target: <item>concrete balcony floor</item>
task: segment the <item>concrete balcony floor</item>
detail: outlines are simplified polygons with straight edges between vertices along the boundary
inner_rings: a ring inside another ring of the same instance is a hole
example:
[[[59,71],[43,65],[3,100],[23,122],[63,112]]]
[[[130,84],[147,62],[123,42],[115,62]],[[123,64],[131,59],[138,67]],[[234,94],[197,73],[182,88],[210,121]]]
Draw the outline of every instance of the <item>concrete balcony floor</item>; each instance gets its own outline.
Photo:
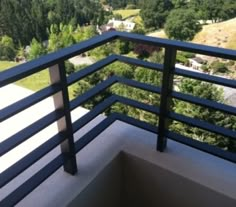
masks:
[[[150,207],[155,206],[213,206],[236,207],[236,165],[208,154],[169,140],[166,152],[160,153],[155,150],[156,140],[156,135],[143,130],[118,121],[117,121],[102,133],[86,147],[77,154],[78,172],[74,177],[64,172],[62,168],[57,171],[24,199],[16,205],[20,207],[73,206],[99,207],[112,206],[146,206]],[[60,151],[59,147],[49,153],[19,176],[0,190],[0,199],[4,198],[5,196],[53,159]],[[6,167],[26,154],[42,142],[45,135],[49,136],[48,131],[35,138],[35,141],[28,141],[14,152],[14,150],[1,158],[1,167],[4,162]],[[75,134],[75,139],[78,139],[96,124],[100,122],[105,117],[100,115],[90,123]],[[87,112],[79,107],[74,113],[73,119],[77,118]],[[16,126],[4,123],[0,124],[6,124],[4,128],[11,126],[8,130],[13,130]],[[19,119],[28,122],[27,117],[32,118],[32,111],[23,119]],[[55,126],[52,126],[51,131],[56,130]],[[47,105],[46,109],[49,110],[51,106]],[[53,101],[48,99],[48,103]],[[0,168],[4,171],[4,166]]]

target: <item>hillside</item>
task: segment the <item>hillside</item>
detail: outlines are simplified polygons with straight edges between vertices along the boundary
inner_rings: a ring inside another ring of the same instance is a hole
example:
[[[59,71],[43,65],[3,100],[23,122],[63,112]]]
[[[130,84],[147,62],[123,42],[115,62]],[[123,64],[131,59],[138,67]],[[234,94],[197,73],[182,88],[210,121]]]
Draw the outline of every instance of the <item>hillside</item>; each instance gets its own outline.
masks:
[[[203,27],[202,31],[197,34],[194,39],[193,42],[202,44],[214,46],[227,48],[232,49],[236,49],[236,18],[230,20],[218,23],[203,26]]]
[[[208,25],[204,25],[202,30],[196,35],[192,42],[202,44],[232,49],[236,49],[236,18],[230,20],[218,23],[216,23]],[[158,37],[162,38],[166,38],[166,36],[163,30],[162,30],[148,34],[150,36]]]

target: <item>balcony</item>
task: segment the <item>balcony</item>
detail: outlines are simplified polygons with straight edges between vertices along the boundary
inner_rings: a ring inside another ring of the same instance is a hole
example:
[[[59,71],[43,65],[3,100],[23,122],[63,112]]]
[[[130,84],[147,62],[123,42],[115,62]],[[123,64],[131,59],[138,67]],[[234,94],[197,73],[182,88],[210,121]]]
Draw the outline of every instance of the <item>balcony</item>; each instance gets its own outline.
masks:
[[[236,51],[143,36],[134,34],[117,32],[109,32],[81,43],[0,73],[0,88],[48,68],[51,81],[50,86],[6,106],[0,111],[0,121],[4,122],[18,114],[28,110],[33,106],[51,97],[54,104],[52,110],[1,142],[0,154],[3,158],[21,145],[28,142],[31,137],[53,124],[57,124],[56,132],[52,135],[44,133],[43,137],[47,140],[20,158],[15,155],[16,162],[2,171],[0,180],[1,192],[1,206],[141,206],[232,206],[236,206],[236,154],[206,143],[194,140],[169,130],[169,121],[174,120],[235,140],[236,132],[222,127],[216,126],[206,122],[178,114],[171,110],[171,101],[176,99],[213,109],[235,116],[236,111],[235,107],[184,94],[173,89],[174,75],[182,76],[228,87],[236,88],[236,81],[223,78],[180,69],[175,67],[177,51],[186,51],[236,61]],[[112,41],[117,39],[152,45],[165,48],[164,64],[159,64],[114,54],[66,77],[65,70],[65,61],[75,56]],[[68,91],[69,86],[115,62],[120,61],[125,63],[158,71],[162,73],[162,86],[158,87],[139,82],[114,75],[105,80],[72,101],[69,100]],[[80,106],[116,83],[120,83],[125,85],[160,94],[160,107],[153,106],[114,94],[104,100],[89,111],[84,110]],[[116,112],[107,116],[103,115],[104,111],[116,103],[121,103],[159,115],[158,127]],[[45,105],[39,105],[38,111],[45,109]]]

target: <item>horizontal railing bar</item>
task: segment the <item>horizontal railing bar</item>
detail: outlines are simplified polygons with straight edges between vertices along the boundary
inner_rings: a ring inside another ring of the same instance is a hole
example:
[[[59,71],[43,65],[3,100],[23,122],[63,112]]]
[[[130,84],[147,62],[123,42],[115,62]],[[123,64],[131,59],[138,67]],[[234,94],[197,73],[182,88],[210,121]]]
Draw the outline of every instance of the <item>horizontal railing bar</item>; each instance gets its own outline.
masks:
[[[37,59],[2,72],[0,72],[0,87],[4,86],[38,72],[49,67],[64,61],[70,58],[118,38],[124,40],[152,45],[159,47],[169,48],[196,53],[233,60],[236,60],[236,51],[232,50],[170,40],[156,38],[135,34],[120,32],[109,32],[104,35],[98,36],[91,39]],[[59,155],[52,161],[0,202],[0,206],[13,206],[22,199],[59,168],[63,165],[64,161],[63,155]],[[1,174],[0,186],[2,187],[62,142],[65,138],[62,133],[52,137],[52,138],[30,153]],[[102,121],[78,140],[75,144],[75,151],[77,152],[83,148],[97,136],[117,120],[122,121],[154,133],[158,133],[158,127],[149,124],[118,113],[113,113]],[[20,131],[1,143],[0,156],[6,153],[63,116],[65,114],[60,110],[52,112]],[[73,74],[67,78],[67,84],[70,85],[83,78],[118,60],[125,63],[148,68],[159,71],[163,71],[163,65],[117,55],[112,55]],[[144,110],[155,114],[159,114],[159,108],[152,106],[127,98],[116,95],[113,95],[99,104],[92,110],[73,124],[73,132],[77,131],[117,101],[118,102]],[[116,76],[113,76],[108,79],[100,83],[95,87],[73,100],[70,105],[70,109],[72,110],[117,82],[141,89],[160,94],[161,90],[159,87],[146,84]],[[0,111],[0,121],[3,121],[42,100],[59,91],[61,86],[59,85],[54,85],[48,87],[17,102],[8,106]],[[234,162],[236,161],[236,157],[235,153],[224,151],[219,148],[168,131],[165,136],[176,141]],[[168,115],[171,119],[221,135],[236,139],[236,132],[210,123],[171,112]],[[218,110],[234,115],[236,114],[235,108],[230,106],[203,99],[178,92],[173,92],[172,97],[181,100]],[[229,87],[236,88],[236,81],[223,78],[175,68],[175,74]]]
[[[162,64],[154,63],[133,58],[125,56],[117,55],[115,55],[117,59],[121,62],[137,66],[143,67],[154,70],[158,71],[163,72],[163,66]]]
[[[117,59],[116,55],[110,55],[110,56],[95,63],[89,66],[88,66],[81,70],[70,75],[67,79],[68,86],[84,78],[85,77],[90,75],[95,72],[112,63],[116,61]]]
[[[84,147],[91,141],[99,134],[112,124],[115,120],[123,121],[124,122],[143,129],[149,131],[153,133],[157,133],[158,129],[159,128],[150,124],[122,114],[117,113],[113,113],[112,116],[111,120],[106,120],[106,119],[101,122],[99,128],[98,126],[99,130],[98,132],[96,128],[93,132],[93,128],[91,131],[90,130],[91,134],[87,134],[83,136],[86,137],[93,139],[91,140],[84,139],[81,143],[83,142],[83,143],[78,151]],[[167,137],[173,140],[187,145],[202,151],[212,154],[230,161],[235,162],[236,160],[236,156],[235,154],[207,144],[208,143],[203,143],[196,140],[191,139],[176,133],[168,131],[166,134]],[[106,122],[104,125],[102,124]],[[90,135],[93,134],[93,136]]]
[[[195,140],[184,136],[173,132],[168,131],[167,133],[166,131],[166,136],[170,139],[186,145],[194,148],[208,153],[214,155],[232,162],[236,163],[236,154],[228,151],[222,150],[222,149],[215,146],[210,145],[206,143]]]
[[[116,31],[112,33],[117,36],[119,39],[140,43],[147,44],[159,47],[165,47],[163,48],[169,47],[174,48],[181,51],[185,51],[189,52],[202,54],[210,56],[223,58],[232,60],[236,60],[236,51],[234,50],[227,49],[216,47],[197,44],[193,43],[183,42],[181,41],[164,39],[136,34],[125,32],[120,32]]]
[[[0,111],[0,122],[1,122],[12,116],[35,104],[52,95],[55,93],[59,92],[61,88],[60,84],[54,84],[56,85],[49,86],[37,92],[32,94],[21,100],[8,106]]]
[[[100,114],[102,113],[114,103],[116,102],[116,100],[114,96],[111,96],[109,97],[97,105],[91,110],[86,114],[73,123],[73,131],[74,133],[84,126],[89,122]]]
[[[66,137],[64,133],[61,133],[54,136],[37,148],[28,154],[16,163],[6,170],[2,172],[1,177],[0,184],[0,188],[7,184],[9,182],[25,170],[32,165],[49,152],[57,146],[63,141],[64,141]]]
[[[131,106],[137,108],[153,113],[157,115],[159,114],[159,107],[152,106],[147,104],[145,104],[141,102],[139,102],[135,100],[120,96],[116,95],[112,95],[115,97],[116,101],[117,101],[123,104]]]
[[[75,143],[75,151],[77,152],[81,150],[83,148],[89,143],[97,136],[113,123],[116,119],[118,119],[122,121],[127,120],[131,124],[147,130],[149,131],[151,130],[153,131],[154,129],[148,124],[147,124],[144,122],[139,121],[139,123],[135,123],[135,120],[138,122],[136,119],[131,118],[124,115],[121,115],[117,113],[113,113],[105,119],[92,129],[88,132]],[[157,128],[158,127],[155,127],[155,131]],[[82,124],[81,126],[83,126]],[[155,132],[157,132],[156,130]]]
[[[128,79],[121,77],[116,76],[117,82],[120,83],[130,86],[144,90],[151,92],[160,94],[161,92],[161,88],[157,86],[151,85],[149,84],[136,81],[137,80]]]
[[[25,197],[37,187],[44,181],[49,177],[63,165],[64,161],[64,156],[61,154],[55,158],[48,164],[30,178],[15,190],[11,193],[5,198],[1,201],[0,202],[0,206],[13,206],[23,199]]]
[[[236,132],[232,130],[227,129],[223,127],[218,126],[213,124],[208,123],[208,122],[192,118],[182,115],[172,112],[170,112],[168,116],[172,119],[186,124],[192,126],[192,127],[196,127],[201,129],[206,130],[210,132],[225,136],[230,137],[228,138],[236,139]]]
[[[117,82],[116,78],[117,77],[113,76],[96,85],[97,86],[90,89],[86,92],[76,98],[70,102],[70,110],[72,110],[86,102],[88,100],[100,93],[112,85]]]
[[[142,121],[136,119],[119,113],[113,113],[115,120],[123,121],[124,122],[129,124],[140,128],[148,131],[153,133],[157,133],[158,129],[159,128],[146,122]]]
[[[235,88],[236,88],[236,80],[232,80],[224,78],[211,75],[206,74],[204,73],[200,73],[191,71],[183,70],[185,69],[180,69],[176,68],[175,71],[175,75],[178,75],[186,77],[195,79],[212,83],[228,87]]]
[[[162,90],[158,87],[143,83],[141,83],[137,81],[128,79],[121,77],[115,76],[113,76],[100,83],[83,94],[79,96],[75,99],[71,101],[70,105],[70,109],[73,110],[77,107],[81,105],[87,101],[91,98],[95,96],[103,91],[115,83],[117,83],[117,82],[131,86],[145,90],[156,93],[160,93],[160,90]]]
[[[0,156],[1,156],[8,152],[19,145],[23,142],[51,124],[62,117],[64,114],[62,110],[56,110],[58,111],[54,111],[41,118],[37,121],[28,126],[10,137],[2,142],[1,145],[0,152]]]
[[[17,66],[5,71],[1,72],[0,79],[0,87],[16,81],[26,77],[58,63],[58,62],[66,60],[72,57],[82,53],[113,40],[119,38],[127,40],[155,45],[161,47],[173,47],[179,50],[187,51],[220,57],[228,59],[236,60],[236,51],[232,50],[214,47],[209,46],[205,46],[196,44],[183,42],[163,39],[150,37],[145,36],[131,33],[119,32],[110,32],[103,35],[94,37],[89,40],[80,43],[67,48],[62,49],[54,53],[52,53],[21,65]]]
[[[101,133],[112,124],[115,120],[113,115],[110,115],[93,128],[80,138],[79,139],[79,140],[75,142],[75,149],[76,153],[80,151],[82,149],[88,144],[92,141]]]
[[[86,114],[82,117],[73,123],[73,131],[74,133],[84,126],[93,119],[97,116],[102,113],[116,102],[122,103],[128,105],[144,110],[155,114],[159,114],[159,108],[157,107],[151,106],[134,100],[116,95],[112,95],[100,103],[91,110]]]
[[[211,154],[227,160],[235,163],[236,161],[236,154],[228,151],[225,151],[217,147],[192,139],[176,133],[168,131],[167,133],[166,131],[166,136],[170,139],[189,146],[197,149]],[[118,113],[115,113],[113,114],[116,120],[119,120],[124,122],[151,132],[156,134],[159,128],[148,123],[132,118]]]
[[[0,87],[2,87],[6,85],[16,81],[24,78],[40,71],[54,65],[58,64],[58,62],[64,61],[75,56],[85,52],[99,46],[111,41],[117,38],[117,36],[112,32],[108,32],[108,33],[101,35],[96,36],[90,39],[71,46],[60,50],[56,52],[40,57],[34,60],[14,67],[8,70],[1,72],[0,73]]]
[[[213,109],[227,113],[232,115],[236,115],[236,109],[235,107],[220,103],[213,101],[211,101],[206,99],[195,97],[191,95],[186,94],[179,92],[174,91],[173,93],[172,91],[172,97],[180,100],[185,101],[190,103],[195,104]]]

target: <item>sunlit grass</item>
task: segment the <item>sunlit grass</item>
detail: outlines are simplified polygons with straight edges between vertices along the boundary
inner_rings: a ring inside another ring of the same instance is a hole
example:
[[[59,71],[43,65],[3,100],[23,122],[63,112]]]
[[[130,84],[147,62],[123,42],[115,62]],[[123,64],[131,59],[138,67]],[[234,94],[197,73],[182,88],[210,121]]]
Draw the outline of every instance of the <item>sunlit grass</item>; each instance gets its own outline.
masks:
[[[203,44],[213,46],[226,48],[231,49],[236,49],[236,18],[234,18],[223,22],[217,23],[212,24],[203,26],[203,28],[195,37],[193,41],[195,43]]]
[[[17,85],[28,89],[34,91],[38,91],[50,85],[50,80],[49,73],[47,69],[44,70],[27,77],[16,82],[14,83]],[[3,71],[8,69],[17,65],[19,63],[7,61],[0,61],[0,71]],[[69,90],[69,95],[70,99],[73,99],[74,97],[74,91],[77,86],[75,85],[71,86],[73,87],[69,87],[68,92]]]
[[[139,15],[140,9],[132,9],[128,10],[116,10],[112,12],[115,14],[120,14],[122,17],[122,19],[125,19],[131,16],[134,16]]]
[[[10,68],[16,66],[18,63],[10,61],[0,61],[0,72]]]

